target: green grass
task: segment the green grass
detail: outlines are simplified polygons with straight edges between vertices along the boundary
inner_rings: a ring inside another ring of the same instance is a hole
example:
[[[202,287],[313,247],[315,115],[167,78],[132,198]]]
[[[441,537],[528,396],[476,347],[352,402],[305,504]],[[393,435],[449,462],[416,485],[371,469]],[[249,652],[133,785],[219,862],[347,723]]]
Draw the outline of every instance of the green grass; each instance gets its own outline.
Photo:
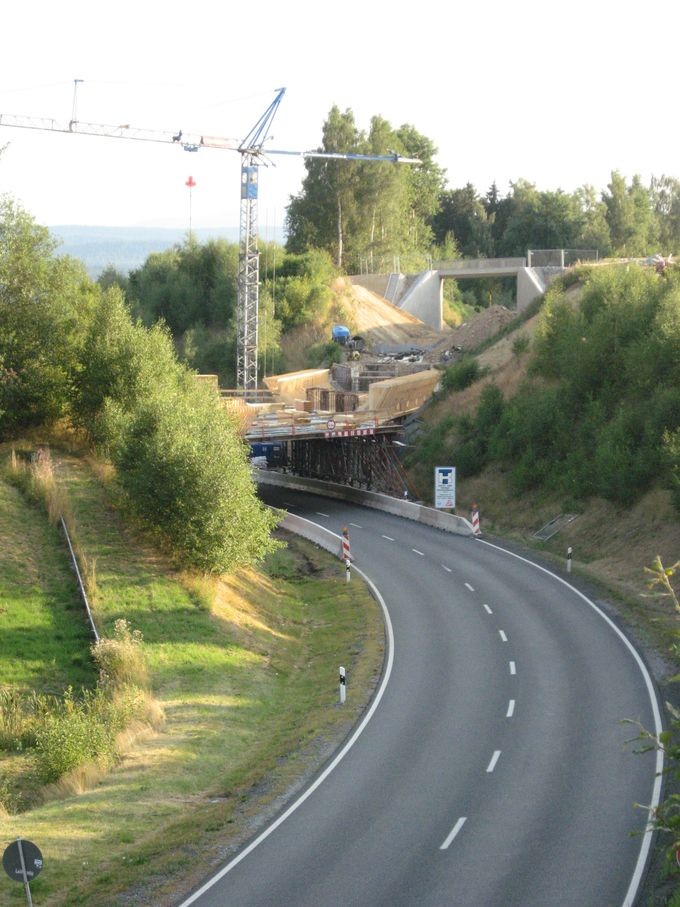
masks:
[[[94,670],[89,655],[91,637],[63,541],[57,528],[49,525],[46,518],[35,505],[28,504],[18,490],[0,478],[0,687],[11,687],[53,693],[60,692],[70,684],[77,687],[94,683]]]
[[[343,738],[362,711],[379,675],[383,652],[383,629],[377,606],[358,580],[348,589],[340,561],[293,536],[259,571],[245,571],[212,584],[213,609],[206,609],[206,585],[178,574],[144,541],[126,527],[84,459],[57,457],[57,473],[67,489],[81,547],[96,564],[98,595],[95,618],[105,634],[120,616],[143,633],[153,693],[165,712],[165,725],[131,740],[117,768],[87,784],[78,796],[66,791],[29,811],[0,820],[0,837],[10,840],[20,834],[40,845],[47,867],[32,885],[35,903],[47,907],[83,902],[89,905],[172,903],[180,884],[191,885],[206,875],[224,848],[250,835],[252,815],[266,813],[299,778],[315,771],[334,743]],[[337,667],[344,663],[352,680],[346,708],[337,703]],[[20,904],[23,890],[8,880],[0,895]],[[13,537],[11,522],[0,537]]]

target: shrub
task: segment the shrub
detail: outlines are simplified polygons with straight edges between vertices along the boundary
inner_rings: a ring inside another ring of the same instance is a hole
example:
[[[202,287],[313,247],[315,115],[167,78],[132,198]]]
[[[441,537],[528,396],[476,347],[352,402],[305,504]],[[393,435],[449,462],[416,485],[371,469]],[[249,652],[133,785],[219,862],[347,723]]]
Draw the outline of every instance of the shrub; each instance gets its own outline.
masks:
[[[88,761],[95,761],[101,765],[111,765],[115,752],[114,734],[107,721],[108,704],[104,702],[103,692],[87,693],[81,701],[74,699],[72,688],[68,688],[59,707],[44,718],[37,729],[36,744],[39,778],[46,783],[56,781],[65,773]]]
[[[147,672],[146,661],[142,647],[142,633],[138,630],[132,631],[127,620],[119,619],[115,622],[113,638],[102,638],[92,646],[92,654],[99,670],[99,683],[106,689],[128,685],[147,686]]]
[[[144,717],[147,707],[143,694],[133,687],[124,687],[111,696],[99,685],[95,691],[84,691],[81,699],[77,701],[70,687],[52,711],[43,718],[36,730],[36,747],[38,776],[45,784],[56,781],[68,772],[88,762],[94,762],[102,768],[109,767],[117,757],[116,737],[135,717]]]
[[[527,351],[530,345],[530,340],[528,334],[521,334],[514,339],[512,345],[512,351],[515,356],[519,356]]]
[[[481,377],[483,373],[476,358],[468,356],[465,357],[445,370],[442,379],[442,387],[447,390],[454,390],[459,391],[465,389]]]

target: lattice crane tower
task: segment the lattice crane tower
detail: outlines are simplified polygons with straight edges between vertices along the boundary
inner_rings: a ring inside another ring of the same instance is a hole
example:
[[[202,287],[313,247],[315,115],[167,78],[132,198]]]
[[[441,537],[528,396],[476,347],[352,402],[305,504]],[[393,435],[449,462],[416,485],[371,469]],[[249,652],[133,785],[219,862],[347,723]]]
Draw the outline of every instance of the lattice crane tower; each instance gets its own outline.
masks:
[[[272,155],[287,155],[300,157],[419,164],[420,160],[401,156],[395,153],[376,155],[352,153],[263,149],[272,122],[286,89],[277,89],[276,96],[243,141],[206,135],[138,128],[128,124],[116,126],[82,122],[77,119],[77,88],[83,80],[75,78],[72,115],[67,127],[53,119],[0,113],[0,126],[27,128],[73,134],[84,134],[104,137],[168,143],[178,146],[189,152],[196,152],[203,148],[237,151],[241,154],[241,185],[237,306],[237,359],[236,366],[237,388],[246,398],[255,396],[258,388],[259,265],[257,214],[259,165]]]

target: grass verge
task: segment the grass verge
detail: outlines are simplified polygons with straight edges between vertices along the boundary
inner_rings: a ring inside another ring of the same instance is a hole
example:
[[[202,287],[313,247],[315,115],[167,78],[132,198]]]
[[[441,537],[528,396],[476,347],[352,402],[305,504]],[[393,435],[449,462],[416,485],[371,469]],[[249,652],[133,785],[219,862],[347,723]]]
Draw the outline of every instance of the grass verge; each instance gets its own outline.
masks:
[[[97,564],[98,599],[94,616],[105,635],[121,617],[142,632],[152,692],[166,716],[161,729],[131,729],[118,765],[105,775],[83,771],[50,789],[45,803],[32,809],[0,818],[1,839],[7,842],[20,835],[37,843],[43,854],[46,868],[31,885],[35,902],[47,907],[83,902],[89,905],[172,904],[249,836],[320,765],[360,716],[378,679],[382,664],[384,641],[381,616],[367,589],[356,580],[348,589],[340,561],[294,536],[259,569],[212,581],[179,574],[123,525],[106,490],[82,458],[56,455],[58,480],[66,486],[80,545]],[[352,682],[346,707],[337,703],[337,667],[344,663]],[[20,904],[24,896],[22,887],[6,879],[0,900]],[[14,537],[12,525],[4,527],[8,537]]]

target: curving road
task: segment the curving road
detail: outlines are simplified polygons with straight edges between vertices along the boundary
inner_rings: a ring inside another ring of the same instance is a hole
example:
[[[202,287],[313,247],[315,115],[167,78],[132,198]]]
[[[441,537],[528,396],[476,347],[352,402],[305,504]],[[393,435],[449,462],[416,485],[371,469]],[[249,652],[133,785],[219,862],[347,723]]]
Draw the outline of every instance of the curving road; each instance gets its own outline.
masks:
[[[337,532],[349,525],[355,564],[369,575],[382,594],[393,639],[388,669],[377,706],[346,753],[275,829],[242,853],[183,904],[205,907],[439,907],[631,907],[638,891],[651,838],[644,834],[646,815],[635,803],[650,804],[659,794],[659,756],[635,754],[629,741],[636,731],[621,723],[626,718],[639,720],[649,729],[658,728],[659,710],[649,674],[627,640],[594,604],[552,573],[485,541],[451,535],[397,517],[337,501],[264,486],[261,497]]]

